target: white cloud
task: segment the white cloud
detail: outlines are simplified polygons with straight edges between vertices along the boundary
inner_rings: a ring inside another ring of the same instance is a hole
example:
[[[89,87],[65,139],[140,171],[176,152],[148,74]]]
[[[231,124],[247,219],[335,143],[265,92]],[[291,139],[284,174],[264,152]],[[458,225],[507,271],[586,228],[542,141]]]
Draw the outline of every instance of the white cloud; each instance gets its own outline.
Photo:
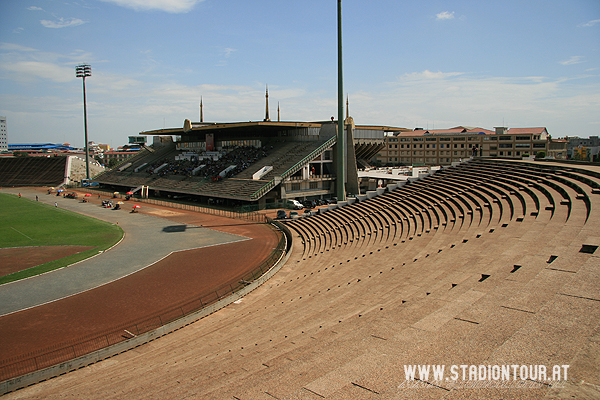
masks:
[[[237,49],[229,48],[225,48],[223,51],[226,58],[230,56],[233,52],[237,51]]]
[[[58,22],[46,20],[41,20],[40,23],[44,26],[48,28],[61,28],[74,26],[78,26],[86,23],[87,22],[80,19],[74,18],[69,19],[59,18]]]
[[[33,48],[27,47],[12,43],[1,42],[0,45],[0,50],[14,51],[27,52],[32,52],[37,51],[37,50]]]
[[[437,80],[450,78],[456,76],[462,75],[462,72],[450,72],[446,73],[438,71],[439,72],[432,72],[428,70],[425,70],[422,72],[407,73],[398,80],[405,82],[425,80]]]
[[[600,19],[595,19],[597,20],[592,20],[585,23],[579,24],[578,27],[591,27],[599,23],[600,23]]]
[[[584,57],[582,56],[572,56],[570,59],[563,61],[558,62],[563,65],[571,65],[580,63],[584,62]]]
[[[120,6],[133,9],[137,11],[144,11],[157,10],[172,13],[185,13],[191,11],[196,4],[205,0],[102,0],[102,1],[114,3]]]
[[[68,82],[74,79],[74,69],[47,62],[31,61],[19,61],[17,62],[0,62],[0,69],[14,74],[13,78],[22,81],[29,81],[34,78],[38,78],[46,80],[50,80],[56,82]]]
[[[35,6],[31,6],[27,8],[27,10],[36,11],[43,11],[43,9],[39,7]]]
[[[590,111],[600,106],[600,84],[595,77],[588,76],[578,80],[553,79],[538,76],[506,77],[475,76],[467,73],[432,73],[425,71],[404,75],[378,92],[361,92],[357,94],[350,94],[350,109],[357,124],[382,124],[412,128],[416,126],[446,128],[459,125],[476,126],[490,129],[501,124],[504,117],[510,127],[529,126],[547,126],[553,136],[573,135],[572,121],[584,121],[577,129],[584,129],[586,135],[596,133],[588,133],[592,123],[600,121],[597,117],[590,115]],[[441,78],[432,79],[432,74]]]
[[[95,59],[91,53],[78,50],[66,55],[51,52],[47,52],[13,43],[0,42],[0,79],[6,79],[19,82],[31,82],[39,79],[47,81],[64,83],[75,79],[75,65],[82,62],[88,62]]]
[[[436,15],[436,20],[448,20],[453,19],[455,18],[454,13],[454,11],[452,12],[445,11],[437,14]]]

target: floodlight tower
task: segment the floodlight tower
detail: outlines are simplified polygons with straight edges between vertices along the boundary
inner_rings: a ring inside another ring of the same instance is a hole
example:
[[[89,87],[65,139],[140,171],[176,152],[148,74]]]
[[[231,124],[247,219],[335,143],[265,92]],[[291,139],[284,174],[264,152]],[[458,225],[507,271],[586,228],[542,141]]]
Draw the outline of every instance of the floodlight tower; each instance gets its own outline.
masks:
[[[85,82],[85,78],[91,76],[91,65],[85,64],[80,65],[76,66],[76,78],[82,78],[83,84],[83,95],[84,117],[85,145],[86,161],[86,177],[89,181],[90,178],[89,165],[89,147],[88,140],[87,121],[86,98]]]
[[[342,25],[341,0],[337,0],[337,7],[338,43],[338,118],[337,141],[337,168],[336,175],[337,197],[339,201],[346,201],[345,185],[346,173],[345,169],[346,159],[345,153],[346,151],[346,145],[344,125],[343,102],[343,93],[342,42]]]

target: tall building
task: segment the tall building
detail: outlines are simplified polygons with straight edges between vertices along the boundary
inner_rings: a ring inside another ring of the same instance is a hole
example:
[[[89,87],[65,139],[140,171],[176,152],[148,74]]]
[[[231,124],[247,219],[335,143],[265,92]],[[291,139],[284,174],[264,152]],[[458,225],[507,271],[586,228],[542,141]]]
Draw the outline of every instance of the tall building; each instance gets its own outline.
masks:
[[[6,151],[8,150],[7,137],[7,128],[6,117],[1,116],[0,119],[0,151]]]

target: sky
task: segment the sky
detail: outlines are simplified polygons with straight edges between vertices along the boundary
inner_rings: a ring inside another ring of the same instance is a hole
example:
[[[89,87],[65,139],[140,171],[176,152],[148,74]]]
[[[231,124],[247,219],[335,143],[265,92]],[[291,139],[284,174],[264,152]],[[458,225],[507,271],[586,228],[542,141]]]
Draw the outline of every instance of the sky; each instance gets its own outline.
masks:
[[[4,0],[0,1],[0,115],[7,117],[8,143],[65,142],[80,148],[84,143],[82,79],[74,77],[76,64],[91,64],[93,73],[86,81],[89,140],[117,147],[127,143],[128,137],[154,129],[182,127],[185,119],[199,122],[199,102],[202,97],[204,121],[215,122],[261,121],[265,114],[265,91],[268,84],[270,118],[276,121],[278,103],[282,121],[323,121],[337,115],[337,1],[331,0]],[[600,135],[600,0],[442,1],[342,0],[344,94],[349,100],[350,113],[357,125],[381,125],[408,128],[442,129],[461,125],[492,129],[496,126],[547,128],[552,137]]]

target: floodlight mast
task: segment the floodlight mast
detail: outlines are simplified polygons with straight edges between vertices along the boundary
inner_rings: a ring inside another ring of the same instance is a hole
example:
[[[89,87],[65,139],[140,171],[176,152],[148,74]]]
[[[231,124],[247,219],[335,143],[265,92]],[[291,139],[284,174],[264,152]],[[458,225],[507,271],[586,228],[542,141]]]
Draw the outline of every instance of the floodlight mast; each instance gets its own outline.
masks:
[[[346,146],[343,111],[343,93],[342,42],[342,33],[341,0],[337,0],[337,5],[338,51],[338,117],[337,140],[336,186],[338,201],[345,201],[346,199],[345,185],[346,173]]]
[[[90,180],[89,161],[89,146],[88,142],[87,119],[86,99],[85,78],[90,76],[92,75],[91,70],[91,65],[85,64],[80,65],[76,66],[76,78],[82,78],[83,84],[83,95],[84,117],[85,145],[86,161],[86,179]]]

